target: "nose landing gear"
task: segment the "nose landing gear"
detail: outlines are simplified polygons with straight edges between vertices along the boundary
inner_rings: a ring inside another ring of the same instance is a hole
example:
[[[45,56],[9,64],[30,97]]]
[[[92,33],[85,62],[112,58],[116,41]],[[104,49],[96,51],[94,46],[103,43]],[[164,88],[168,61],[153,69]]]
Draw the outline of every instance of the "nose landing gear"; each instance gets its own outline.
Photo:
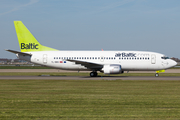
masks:
[[[159,74],[157,73],[156,72],[155,77],[159,77]]]
[[[156,71],[155,77],[159,77],[159,73],[164,72],[166,71],[164,70],[160,70]]]

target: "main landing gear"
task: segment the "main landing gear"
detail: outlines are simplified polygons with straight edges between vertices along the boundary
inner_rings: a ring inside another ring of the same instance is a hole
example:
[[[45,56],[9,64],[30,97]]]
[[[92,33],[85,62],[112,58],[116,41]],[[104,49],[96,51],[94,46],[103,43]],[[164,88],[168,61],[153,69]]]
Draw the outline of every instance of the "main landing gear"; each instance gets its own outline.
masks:
[[[91,72],[90,75],[90,77],[97,77],[98,73],[96,72]]]

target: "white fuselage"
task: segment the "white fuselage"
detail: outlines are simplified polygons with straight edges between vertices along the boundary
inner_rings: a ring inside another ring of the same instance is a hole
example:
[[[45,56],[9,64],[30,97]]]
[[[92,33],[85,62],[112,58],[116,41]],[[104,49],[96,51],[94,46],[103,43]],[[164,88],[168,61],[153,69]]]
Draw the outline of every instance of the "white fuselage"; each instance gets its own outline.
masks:
[[[96,64],[103,65],[107,65],[114,64],[121,65],[121,69],[124,71],[135,71],[139,70],[154,71],[158,70],[167,69],[176,65],[177,63],[174,61],[170,59],[166,59],[164,55],[159,53],[152,52],[136,51],[46,51],[38,52],[26,52],[32,54],[32,57],[19,55],[18,57],[25,60],[38,64],[60,69],[73,70],[79,70],[77,71],[86,70],[92,70],[80,64],[77,64],[68,60],[73,60],[86,62]]]

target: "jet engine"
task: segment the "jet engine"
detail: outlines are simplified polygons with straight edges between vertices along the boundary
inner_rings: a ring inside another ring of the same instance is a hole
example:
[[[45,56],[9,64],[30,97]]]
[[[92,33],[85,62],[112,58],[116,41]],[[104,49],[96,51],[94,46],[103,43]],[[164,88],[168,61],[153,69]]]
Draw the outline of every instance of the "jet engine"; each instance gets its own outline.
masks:
[[[118,74],[123,73],[122,68],[121,70],[121,65],[115,64],[107,64],[109,65],[104,65],[102,69],[102,71],[106,74]]]

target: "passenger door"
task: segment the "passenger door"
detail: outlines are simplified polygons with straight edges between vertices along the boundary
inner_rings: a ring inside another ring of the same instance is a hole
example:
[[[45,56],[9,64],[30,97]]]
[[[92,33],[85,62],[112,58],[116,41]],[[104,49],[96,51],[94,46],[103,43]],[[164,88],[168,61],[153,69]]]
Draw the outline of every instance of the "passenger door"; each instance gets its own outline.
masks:
[[[43,63],[46,64],[47,64],[47,54],[43,54]]]

